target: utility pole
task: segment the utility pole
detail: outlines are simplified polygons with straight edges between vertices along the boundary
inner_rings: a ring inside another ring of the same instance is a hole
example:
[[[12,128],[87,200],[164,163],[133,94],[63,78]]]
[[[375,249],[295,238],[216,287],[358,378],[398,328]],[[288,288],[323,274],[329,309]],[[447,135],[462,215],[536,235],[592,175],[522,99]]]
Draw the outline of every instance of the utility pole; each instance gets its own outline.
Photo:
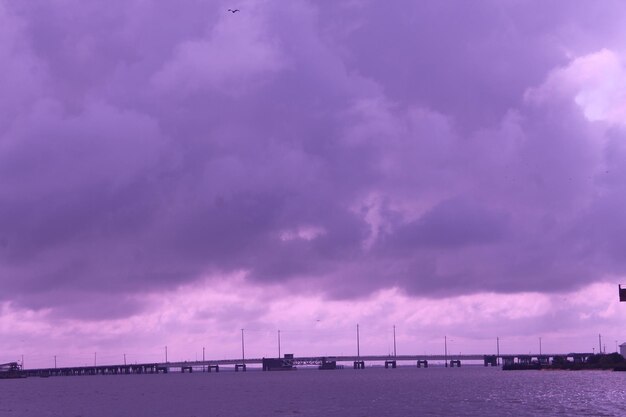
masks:
[[[54,367],[56,370],[57,366],[57,357],[58,356],[54,355]]]
[[[498,336],[496,340],[497,342],[497,365],[499,366],[500,353],[499,342],[499,338]]]
[[[357,346],[357,358],[360,358],[360,338],[359,329],[359,325],[357,322],[356,328]]]
[[[245,364],[245,353],[244,336],[244,330],[242,327],[241,332],[241,337],[242,355],[242,364],[246,365]]]
[[[281,332],[279,328],[278,333],[278,358],[282,357],[281,356],[281,335],[280,337]]]
[[[542,355],[542,339],[543,338],[539,337],[539,355]]]
[[[126,354],[125,353],[123,354],[124,360],[124,365],[126,366],[127,365],[126,358]]]
[[[97,352],[94,352],[94,367],[97,366]]]
[[[26,369],[24,367],[24,356],[22,353],[21,358],[21,365],[22,369]]]
[[[445,335],[444,338],[444,353],[445,367],[448,367],[447,350],[447,335]]]
[[[601,334],[598,335],[599,345],[599,354],[602,354],[602,343]]]
[[[165,361],[167,364],[168,360],[168,348],[166,344],[164,351],[165,349]]]
[[[393,325],[393,333],[394,351],[394,357],[398,356],[397,355],[396,346],[396,327],[397,326]]]

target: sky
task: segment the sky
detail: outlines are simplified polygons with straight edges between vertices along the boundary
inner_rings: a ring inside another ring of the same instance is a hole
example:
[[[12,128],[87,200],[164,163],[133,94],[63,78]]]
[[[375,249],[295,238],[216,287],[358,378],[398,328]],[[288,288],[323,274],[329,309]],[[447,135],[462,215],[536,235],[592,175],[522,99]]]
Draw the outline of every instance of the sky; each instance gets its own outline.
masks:
[[[167,345],[170,360],[213,358],[239,358],[242,328],[248,357],[277,356],[277,332],[281,330],[282,352],[300,355],[356,354],[355,328],[359,323],[361,354],[391,354],[395,325],[398,354],[442,353],[446,336],[450,352],[495,354],[497,337],[502,353],[537,353],[541,337],[543,352],[599,351],[598,334],[609,352],[626,340],[626,304],[620,305],[616,291],[626,272],[626,4],[622,1],[414,0],[122,0],[0,0],[0,362],[24,359],[26,367],[73,365],[107,363],[161,361]]]

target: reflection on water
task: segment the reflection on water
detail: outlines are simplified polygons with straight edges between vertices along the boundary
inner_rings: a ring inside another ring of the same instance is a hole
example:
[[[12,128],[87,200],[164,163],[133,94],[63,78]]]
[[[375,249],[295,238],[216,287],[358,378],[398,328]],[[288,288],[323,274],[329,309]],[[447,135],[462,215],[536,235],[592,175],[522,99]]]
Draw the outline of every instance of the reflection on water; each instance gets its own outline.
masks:
[[[575,372],[561,371],[502,371],[498,369],[477,367],[416,369],[408,368],[327,371],[303,370],[292,372],[203,373],[185,374],[35,378],[0,381],[0,416],[38,417],[53,416],[73,417],[126,416],[140,417],[169,416],[327,416],[358,417],[373,416],[623,416],[626,409],[626,373],[594,371]]]

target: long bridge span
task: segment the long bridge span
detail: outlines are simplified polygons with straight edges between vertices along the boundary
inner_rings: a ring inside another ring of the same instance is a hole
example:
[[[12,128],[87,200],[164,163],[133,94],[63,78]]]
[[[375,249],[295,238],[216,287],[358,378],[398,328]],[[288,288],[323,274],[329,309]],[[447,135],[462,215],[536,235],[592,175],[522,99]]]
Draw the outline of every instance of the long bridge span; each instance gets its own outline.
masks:
[[[83,366],[48,368],[20,369],[19,364],[14,363],[15,369],[20,371],[23,376],[33,377],[95,375],[152,374],[173,372],[219,372],[220,368],[231,367],[236,371],[245,371],[248,365],[262,365],[264,370],[275,370],[265,365],[270,361],[281,364],[278,369],[291,369],[298,366],[317,366],[321,369],[335,369],[342,366],[334,366],[338,363],[352,364],[355,369],[364,369],[366,363],[384,363],[385,367],[396,368],[398,363],[410,364],[417,367],[428,367],[429,362],[443,362],[445,366],[460,367],[462,362],[481,362],[486,366],[496,366],[515,363],[528,364],[533,363],[548,364],[556,358],[582,363],[587,361],[594,354],[590,353],[565,353],[561,354],[503,354],[497,355],[493,354],[401,355],[394,356],[384,355],[312,356],[295,357],[287,354],[284,358],[247,358],[225,359],[197,361],[180,361],[153,363]]]

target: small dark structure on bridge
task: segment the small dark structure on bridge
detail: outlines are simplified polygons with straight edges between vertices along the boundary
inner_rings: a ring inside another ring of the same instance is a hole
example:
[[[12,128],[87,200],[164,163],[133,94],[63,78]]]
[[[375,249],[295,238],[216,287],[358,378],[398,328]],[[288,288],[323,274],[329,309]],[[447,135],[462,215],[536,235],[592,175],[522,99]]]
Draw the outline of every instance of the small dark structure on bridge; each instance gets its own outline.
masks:
[[[619,294],[620,302],[626,302],[626,287],[624,288],[621,287],[621,285],[618,286],[619,290]]]
[[[327,360],[326,358],[322,358],[322,362],[317,369],[322,370],[333,370],[338,369],[337,362],[333,360]],[[341,365],[341,368],[343,368],[343,365]]]
[[[263,371],[286,371],[294,370],[298,369],[294,367],[294,354],[285,354],[283,358],[262,358],[262,367]]]
[[[498,366],[498,356],[496,355],[485,355],[484,358],[484,365],[485,367],[490,366]]]
[[[0,364],[0,379],[4,379],[25,378],[26,374],[22,370],[22,368],[20,364],[16,362],[9,362],[11,363]]]

